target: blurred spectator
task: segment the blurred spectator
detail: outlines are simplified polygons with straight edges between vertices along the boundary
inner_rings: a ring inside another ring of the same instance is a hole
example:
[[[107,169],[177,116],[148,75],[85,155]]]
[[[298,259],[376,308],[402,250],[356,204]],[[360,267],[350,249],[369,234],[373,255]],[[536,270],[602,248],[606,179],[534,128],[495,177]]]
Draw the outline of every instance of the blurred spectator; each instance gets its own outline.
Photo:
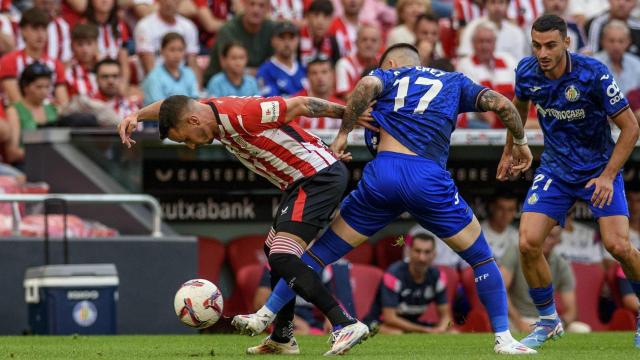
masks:
[[[640,249],[640,191],[628,191],[626,192],[630,216],[630,233],[629,237],[632,244],[636,248]]]
[[[184,16],[189,18],[197,25],[199,34],[199,43],[205,48],[200,50],[210,49],[215,42],[216,35],[225,23],[230,15],[229,2],[225,0],[191,0],[187,1],[183,0],[179,9],[180,13]]]
[[[5,54],[11,51],[15,48],[16,42],[16,36],[13,21],[9,14],[4,14],[0,13],[0,56]]]
[[[33,7],[41,10],[49,15],[50,19],[47,29],[47,54],[50,58],[59,60],[64,63],[68,63],[72,57],[71,50],[70,25],[60,16],[60,2],[56,0],[33,0]],[[18,38],[18,44],[17,49],[23,49],[25,45],[21,38]]]
[[[106,58],[114,59],[119,61],[122,70],[123,82],[123,91],[128,85],[131,77],[130,73],[129,60],[127,45],[130,39],[129,31],[126,25],[119,18],[116,0],[88,0],[88,4],[85,16],[86,22],[94,24],[98,29],[99,34],[98,39],[98,56],[96,61]]]
[[[16,102],[22,99],[20,88],[17,80],[21,75],[26,66],[37,61],[49,67],[53,74],[52,80],[55,87],[54,93],[56,102],[59,106],[68,103],[68,96],[65,84],[64,66],[60,61],[54,58],[50,58],[46,53],[47,37],[47,28],[50,21],[49,15],[37,8],[33,8],[24,12],[20,21],[20,32],[25,44],[25,48],[21,50],[15,50],[3,56],[0,60],[0,79],[2,79],[2,87],[10,102]]]
[[[454,18],[454,27],[460,31],[466,27],[470,22],[485,15],[484,0],[454,0],[453,16]]]
[[[334,18],[329,31],[331,35],[335,36],[339,46],[341,55],[346,56],[354,54],[356,51],[356,39],[359,27],[361,23],[359,19],[359,15],[363,9],[364,0],[340,0],[343,8],[343,15],[334,17]]]
[[[574,0],[569,3],[567,12],[569,16],[572,16],[580,26],[584,28],[584,24],[586,23],[587,19],[590,19],[608,10],[609,6],[609,0]]]
[[[467,25],[461,35],[460,42],[458,49],[458,56],[466,56],[471,54],[473,50],[472,39],[475,33],[475,29],[479,24],[486,23],[487,20],[494,24],[496,29],[496,47],[497,51],[508,53],[517,61],[529,53],[529,45],[522,29],[508,20],[507,17],[508,0],[485,0],[486,17],[479,18],[474,20]]]
[[[210,53],[210,61],[203,78],[205,82],[221,70],[220,61],[219,56],[223,47],[228,43],[232,41],[237,41],[243,45],[248,52],[248,70],[251,75],[255,75],[256,69],[272,55],[271,38],[276,23],[268,19],[270,5],[269,0],[242,0],[244,5],[244,13],[236,16],[225,24],[218,33],[216,42]]]
[[[256,75],[261,93],[263,97],[278,96],[283,96],[287,97],[293,95],[306,87],[306,72],[304,68],[296,58],[299,42],[298,29],[292,22],[281,22],[277,24],[272,36],[271,43],[274,50],[274,56],[259,67]]]
[[[196,61],[196,57],[199,51],[198,36],[197,30],[193,22],[177,13],[177,9],[181,0],[157,0],[158,10],[139,21],[135,28],[135,35],[136,49],[145,73],[149,73],[155,66],[157,62],[162,39],[167,33],[172,32],[178,33],[184,37],[186,44],[187,63],[198,78],[200,74]]]
[[[427,234],[435,239],[436,256],[433,262],[433,266],[446,266],[457,269],[468,267],[468,264],[453,250],[443,241],[428,230],[417,224],[410,229],[407,235],[405,246],[408,246],[412,239],[417,234],[423,233]]]
[[[86,10],[88,5],[88,0],[59,0],[61,3],[61,15],[68,24],[72,28],[81,20],[82,16]]]
[[[412,44],[416,42],[415,32],[415,26],[419,16],[426,13],[429,9],[429,0],[399,0],[396,4],[396,8],[398,21],[398,25],[389,31],[387,37],[386,46],[388,47],[397,43],[408,43]]]
[[[96,64],[95,71],[97,79],[99,91],[95,98],[105,103],[109,108],[113,109],[121,120],[128,115],[138,110],[138,105],[129,98],[122,96],[121,92],[122,72],[119,64],[116,60],[108,59],[104,59]]]
[[[626,276],[620,264],[616,262],[616,279],[618,284],[618,288],[620,293],[622,306],[627,309],[634,312],[638,312],[640,309],[640,305],[637,297],[626,277]]]
[[[331,25],[334,9],[331,0],[313,0],[306,12],[306,17],[307,25],[301,28],[300,33],[300,56],[301,60],[304,65],[321,54],[331,59],[333,66],[340,59],[340,50],[335,36],[329,35],[329,26]]]
[[[554,289],[558,295],[563,312],[560,316],[565,326],[565,330],[569,332],[590,332],[588,325],[576,322],[577,310],[575,288],[575,279],[568,261],[562,258],[554,248],[560,241],[561,227],[555,226],[545,240],[543,247],[543,252],[550,268]],[[538,321],[538,313],[529,295],[529,288],[520,265],[520,255],[518,244],[514,243],[505,253],[500,263],[505,285],[508,291],[508,296],[510,301],[509,314],[513,329],[524,332],[530,331],[532,325]]]
[[[493,251],[496,260],[499,261],[504,255],[508,248],[515,244],[517,245],[519,240],[519,233],[517,228],[513,226],[513,222],[518,209],[518,202],[516,197],[507,193],[500,193],[493,197],[489,205],[489,217],[481,223],[482,230]]]
[[[438,21],[432,14],[422,14],[417,19],[415,24],[414,33],[416,37],[416,45],[424,40],[431,44],[431,50],[420,54],[422,57],[429,58],[432,60],[438,59],[444,57],[444,52],[440,42]]]
[[[7,120],[11,127],[12,138],[5,149],[6,159],[9,163],[17,163],[22,161],[24,157],[24,153],[21,142],[21,132],[26,131],[34,130],[40,127],[49,125],[55,122],[57,118],[57,109],[53,104],[46,102],[51,90],[53,73],[47,66],[39,62],[34,62],[26,67],[20,76],[19,83],[22,98],[14,103],[11,107],[7,109]]]
[[[270,0],[272,12],[271,14],[271,18],[277,21],[290,21],[298,26],[302,26],[304,23],[303,19],[304,15],[305,0]]]
[[[162,64],[157,65],[147,76],[142,85],[144,93],[144,101],[145,105],[161,100],[173,95],[185,95],[194,98],[198,98],[198,84],[194,72],[189,68],[183,65],[183,61],[185,54],[186,43],[183,37],[177,33],[170,32],[165,35],[162,40],[161,47]]]
[[[129,14],[133,16],[134,21],[141,19],[149,15],[153,12],[154,8],[154,0],[119,0],[118,2],[119,8],[128,11]]]
[[[97,61],[97,49],[98,29],[92,24],[79,24],[72,30],[72,43],[73,57],[70,65],[66,71],[66,79],[68,90],[70,96],[82,95],[92,97],[96,95],[98,91],[97,81],[94,72],[93,74],[94,67]]]
[[[472,39],[472,53],[458,61],[457,70],[469,76],[472,80],[500,93],[510,99],[514,97],[515,75],[514,70],[517,63],[509,54],[496,51],[497,29],[492,22],[483,20],[467,27],[466,31],[473,29]],[[503,128],[501,121],[497,121],[496,114],[489,112],[467,113],[460,116],[459,126],[470,128]]]
[[[637,3],[637,0],[609,0],[609,10],[598,16],[589,20],[585,26],[588,38],[590,50],[595,53],[601,51],[602,47],[602,32],[605,25],[611,20],[615,19],[627,23],[630,31],[631,44],[628,51],[640,57],[640,19],[631,16],[631,12]]]
[[[508,0],[507,17],[516,23],[521,28],[534,22],[536,18],[543,14],[544,8],[541,0]],[[485,4],[488,2],[485,0]]]
[[[603,247],[593,228],[575,221],[575,205],[569,212],[566,218],[564,227],[561,233],[561,241],[555,250],[566,259],[571,262],[594,264],[602,264],[603,258]]]
[[[408,260],[395,262],[386,271],[379,289],[377,298],[371,312],[367,317],[367,321],[375,320],[382,321],[380,328],[381,333],[400,334],[409,332],[426,333],[441,333],[447,331],[451,319],[449,306],[446,294],[446,276],[432,265],[436,255],[435,240],[431,235],[419,233],[413,236],[409,251]],[[438,318],[438,324],[422,322],[420,318],[431,302],[435,302]]]
[[[595,58],[601,61],[607,66],[614,76],[620,90],[626,95],[632,90],[640,88],[640,58],[626,51],[631,44],[630,31],[625,22],[618,20],[612,20],[603,28],[601,45],[602,44],[604,50],[594,55]]]
[[[229,96],[254,96],[259,95],[259,91],[256,78],[254,76],[246,74],[245,71],[248,59],[247,51],[241,43],[233,41],[228,43],[222,48],[220,56],[220,62],[222,67],[222,71],[213,76],[209,81],[207,85],[207,91],[210,96],[218,97]]]
[[[567,34],[571,39],[569,47],[569,51],[576,52],[584,50],[586,46],[586,37],[583,32],[582,27],[575,22],[571,17],[567,16],[567,10],[570,0],[542,0],[544,7],[544,13],[556,15],[564,18],[567,23]],[[531,37],[530,32],[533,22],[532,20],[528,26],[525,34],[530,43]],[[573,0],[574,3],[577,0]]]
[[[348,261],[340,260],[324,268],[320,275],[323,283],[336,298],[345,310],[350,314],[355,315],[355,307],[350,279],[350,269],[351,265]],[[296,301],[294,323],[294,335],[306,335],[310,334],[315,335],[324,334],[327,322],[317,317],[314,313],[314,306],[300,297],[296,295]],[[265,304],[271,292],[271,280],[269,268],[265,267],[253,300],[254,308],[258,309]]]
[[[381,34],[377,27],[370,25],[362,25],[358,31],[356,43],[356,50],[355,54],[344,57],[339,60],[336,65],[336,92],[339,97],[346,99],[353,89],[360,78],[364,70],[371,67],[377,67],[377,55],[381,45]]]
[[[326,100],[340,104],[345,104],[342,100],[336,97],[334,91],[334,83],[335,83],[333,66],[330,60],[326,57],[322,56],[310,61],[307,67],[307,77],[309,86],[309,90],[303,90],[295,96],[310,96]],[[307,129],[339,129],[341,124],[341,119],[323,117],[317,118],[300,117],[297,121],[300,126]]]

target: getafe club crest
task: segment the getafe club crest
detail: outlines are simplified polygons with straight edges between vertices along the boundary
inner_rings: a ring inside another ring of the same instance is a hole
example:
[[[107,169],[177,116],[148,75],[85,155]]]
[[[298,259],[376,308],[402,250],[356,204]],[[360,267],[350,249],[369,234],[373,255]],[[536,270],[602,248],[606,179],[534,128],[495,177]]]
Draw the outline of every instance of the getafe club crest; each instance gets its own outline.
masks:
[[[577,101],[578,100],[580,96],[580,92],[578,90],[574,85],[571,85],[565,89],[565,96],[568,101],[573,102]]]
[[[528,199],[527,201],[529,205],[533,205],[538,202],[538,195],[535,193],[533,193]]]

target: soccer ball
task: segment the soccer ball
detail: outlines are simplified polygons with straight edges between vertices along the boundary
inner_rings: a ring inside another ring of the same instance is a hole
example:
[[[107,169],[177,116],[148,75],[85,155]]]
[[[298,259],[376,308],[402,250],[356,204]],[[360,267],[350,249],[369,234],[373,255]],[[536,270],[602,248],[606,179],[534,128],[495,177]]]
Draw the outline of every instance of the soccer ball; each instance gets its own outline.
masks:
[[[193,279],[184,283],[177,292],[174,299],[174,306],[176,314],[182,323],[188,326],[200,329],[208,327],[216,323],[222,314],[223,308],[223,297],[216,285],[209,281],[204,279]]]

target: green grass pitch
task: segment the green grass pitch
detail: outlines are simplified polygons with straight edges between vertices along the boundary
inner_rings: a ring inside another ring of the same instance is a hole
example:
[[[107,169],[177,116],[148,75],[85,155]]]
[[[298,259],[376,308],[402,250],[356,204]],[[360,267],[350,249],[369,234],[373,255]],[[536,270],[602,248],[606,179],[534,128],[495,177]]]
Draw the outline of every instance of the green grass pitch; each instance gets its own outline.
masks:
[[[235,335],[186,335],[184,336],[52,336],[0,337],[0,359],[180,359],[231,359],[248,358],[244,353],[246,347],[256,344],[262,337],[247,337]],[[355,359],[497,359],[505,356],[493,354],[492,346],[493,336],[488,334],[428,335],[413,335],[391,336],[379,335],[354,348],[345,356]],[[640,349],[633,348],[633,333],[595,333],[593,334],[569,334],[560,340],[549,343],[533,358],[570,360],[577,359],[597,360],[606,359],[640,359]],[[302,354],[291,358],[299,359],[316,358],[328,349],[327,336],[306,336],[298,338]],[[281,358],[269,354],[266,359]]]

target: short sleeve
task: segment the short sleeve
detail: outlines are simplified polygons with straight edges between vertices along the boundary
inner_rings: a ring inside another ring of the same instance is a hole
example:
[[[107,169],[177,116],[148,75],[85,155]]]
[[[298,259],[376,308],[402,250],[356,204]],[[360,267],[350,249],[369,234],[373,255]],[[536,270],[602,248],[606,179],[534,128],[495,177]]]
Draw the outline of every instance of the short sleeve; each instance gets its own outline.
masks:
[[[0,79],[17,78],[17,68],[15,58],[11,52],[0,59]]]
[[[396,276],[389,272],[386,272],[383,277],[383,281],[380,290],[380,294],[381,304],[383,308],[388,307],[392,308],[396,308],[399,304],[400,298],[400,293],[402,289],[402,283]]]
[[[610,118],[614,118],[629,107],[628,102],[619,88],[613,76],[605,65],[600,62],[594,69],[594,76],[592,81],[594,81],[592,88],[595,92],[595,97],[599,103],[603,104],[605,111]]]
[[[483,111],[478,108],[478,101],[480,96],[489,89],[485,87],[476,83],[461,73],[461,77],[462,77],[460,86],[461,92],[458,113],[475,112]]]
[[[523,81],[521,81],[522,75],[520,71],[519,70],[521,64],[518,64],[518,66],[516,66],[515,73],[515,95],[519,100],[526,101],[530,101],[529,97],[525,94],[523,85]]]
[[[242,110],[243,126],[246,131],[250,133],[257,133],[268,129],[277,128],[284,124],[286,117],[287,106],[285,100],[281,97],[268,97],[266,98],[256,98],[249,100]]]

